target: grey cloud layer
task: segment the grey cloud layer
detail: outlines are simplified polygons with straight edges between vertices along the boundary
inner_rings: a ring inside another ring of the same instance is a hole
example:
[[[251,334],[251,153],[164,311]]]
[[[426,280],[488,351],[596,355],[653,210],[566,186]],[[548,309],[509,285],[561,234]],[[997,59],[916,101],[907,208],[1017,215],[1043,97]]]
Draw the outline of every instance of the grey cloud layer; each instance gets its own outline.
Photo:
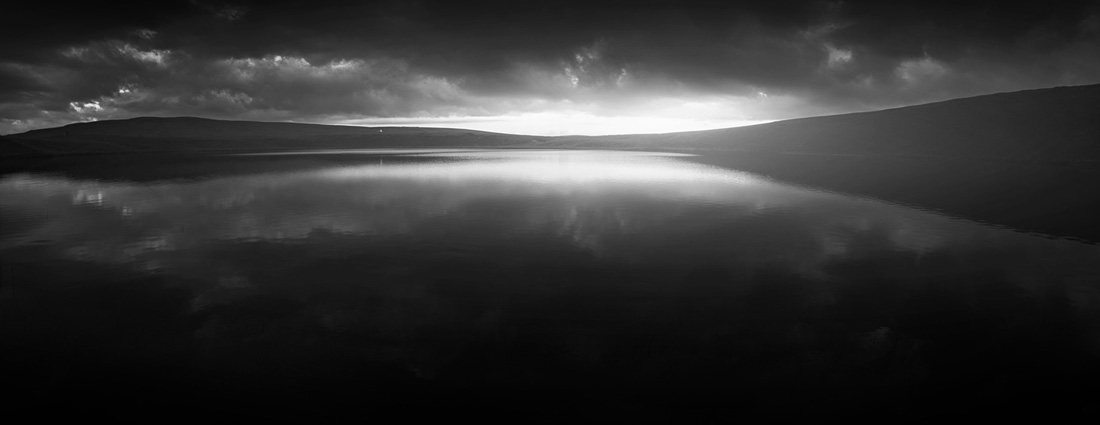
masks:
[[[17,21],[5,22],[0,66],[0,134],[81,120],[150,115],[199,115],[208,117],[323,121],[377,117],[487,116],[568,108],[609,115],[635,113],[653,99],[703,100],[742,108],[728,111],[746,119],[772,119],[882,107],[1006,90],[1100,82],[1100,2],[1063,2],[1024,9],[993,2],[914,3],[850,2],[743,2],[736,6],[658,2],[518,4],[511,2],[376,2],[350,6],[316,1],[248,4],[191,1],[152,10],[134,6],[112,15],[82,6],[71,11],[29,10]]]

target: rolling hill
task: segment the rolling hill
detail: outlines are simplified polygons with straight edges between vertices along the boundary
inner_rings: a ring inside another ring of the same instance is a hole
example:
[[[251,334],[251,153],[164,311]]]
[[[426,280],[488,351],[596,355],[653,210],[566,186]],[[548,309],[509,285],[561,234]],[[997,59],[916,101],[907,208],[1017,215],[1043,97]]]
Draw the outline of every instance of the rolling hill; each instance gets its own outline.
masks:
[[[498,146],[516,143],[524,137],[468,130],[401,127],[366,127],[274,122],[233,121],[188,117],[139,117],[125,120],[109,120],[75,124],[6,136],[8,140],[0,141],[0,156],[50,156],[111,153],[172,152],[188,152],[234,150],[325,149],[409,146]]]

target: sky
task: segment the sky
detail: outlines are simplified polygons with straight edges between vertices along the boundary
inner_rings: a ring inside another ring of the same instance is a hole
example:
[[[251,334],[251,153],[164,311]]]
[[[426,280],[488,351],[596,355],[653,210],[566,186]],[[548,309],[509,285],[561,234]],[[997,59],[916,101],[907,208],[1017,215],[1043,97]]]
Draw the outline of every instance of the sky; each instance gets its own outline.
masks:
[[[1005,2],[1001,1],[742,1],[716,2],[668,1],[367,1],[363,2],[182,0],[157,2],[88,2],[70,7],[40,1],[8,9],[0,19],[0,135],[78,122],[146,116],[194,116],[223,119],[365,125],[403,125],[462,128],[538,135],[651,133],[729,127],[800,117],[880,109],[1005,91],[1100,83],[1100,1]]]

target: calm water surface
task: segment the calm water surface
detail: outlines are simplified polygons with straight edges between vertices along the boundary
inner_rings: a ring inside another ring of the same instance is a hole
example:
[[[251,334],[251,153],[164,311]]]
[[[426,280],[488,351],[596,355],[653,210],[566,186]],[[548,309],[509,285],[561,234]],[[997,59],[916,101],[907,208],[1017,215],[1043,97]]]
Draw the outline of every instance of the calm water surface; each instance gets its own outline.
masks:
[[[739,394],[739,402],[784,409],[792,405],[910,412],[958,406],[1040,406],[1059,412],[1087,412],[1095,395],[1100,344],[1100,247],[997,228],[884,202],[786,185],[760,176],[693,162],[693,155],[585,151],[396,150],[197,158],[167,166],[133,157],[127,171],[87,165],[78,171],[18,172],[0,175],[3,347],[23,378],[25,403],[48,403],[100,393],[128,396],[194,398],[199,391],[213,401],[314,397],[328,400],[349,390],[391,394],[501,389],[564,390],[562,397],[649,414],[685,406],[669,402],[677,394],[711,401],[705,394]],[[631,389],[619,398],[608,398],[609,388]]]

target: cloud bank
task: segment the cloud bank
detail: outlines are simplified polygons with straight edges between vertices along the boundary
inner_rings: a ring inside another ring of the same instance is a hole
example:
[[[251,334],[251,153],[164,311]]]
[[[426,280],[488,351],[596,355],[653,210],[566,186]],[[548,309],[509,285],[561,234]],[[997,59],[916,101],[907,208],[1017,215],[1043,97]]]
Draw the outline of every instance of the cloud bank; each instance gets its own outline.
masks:
[[[386,1],[348,5],[337,2],[230,2],[188,1],[156,6],[84,5],[64,10],[44,4],[3,19],[0,52],[0,133],[6,134],[74,122],[148,115],[334,123],[436,125],[490,129],[507,122],[509,131],[546,134],[567,132],[600,133],[598,121],[617,122],[622,132],[727,126],[804,116],[866,110],[1002,91],[1100,82],[1100,1],[1064,2],[1026,7],[984,1],[928,2],[741,2],[730,7],[688,2],[557,2],[553,3]],[[566,128],[538,128],[535,123],[567,124]]]

